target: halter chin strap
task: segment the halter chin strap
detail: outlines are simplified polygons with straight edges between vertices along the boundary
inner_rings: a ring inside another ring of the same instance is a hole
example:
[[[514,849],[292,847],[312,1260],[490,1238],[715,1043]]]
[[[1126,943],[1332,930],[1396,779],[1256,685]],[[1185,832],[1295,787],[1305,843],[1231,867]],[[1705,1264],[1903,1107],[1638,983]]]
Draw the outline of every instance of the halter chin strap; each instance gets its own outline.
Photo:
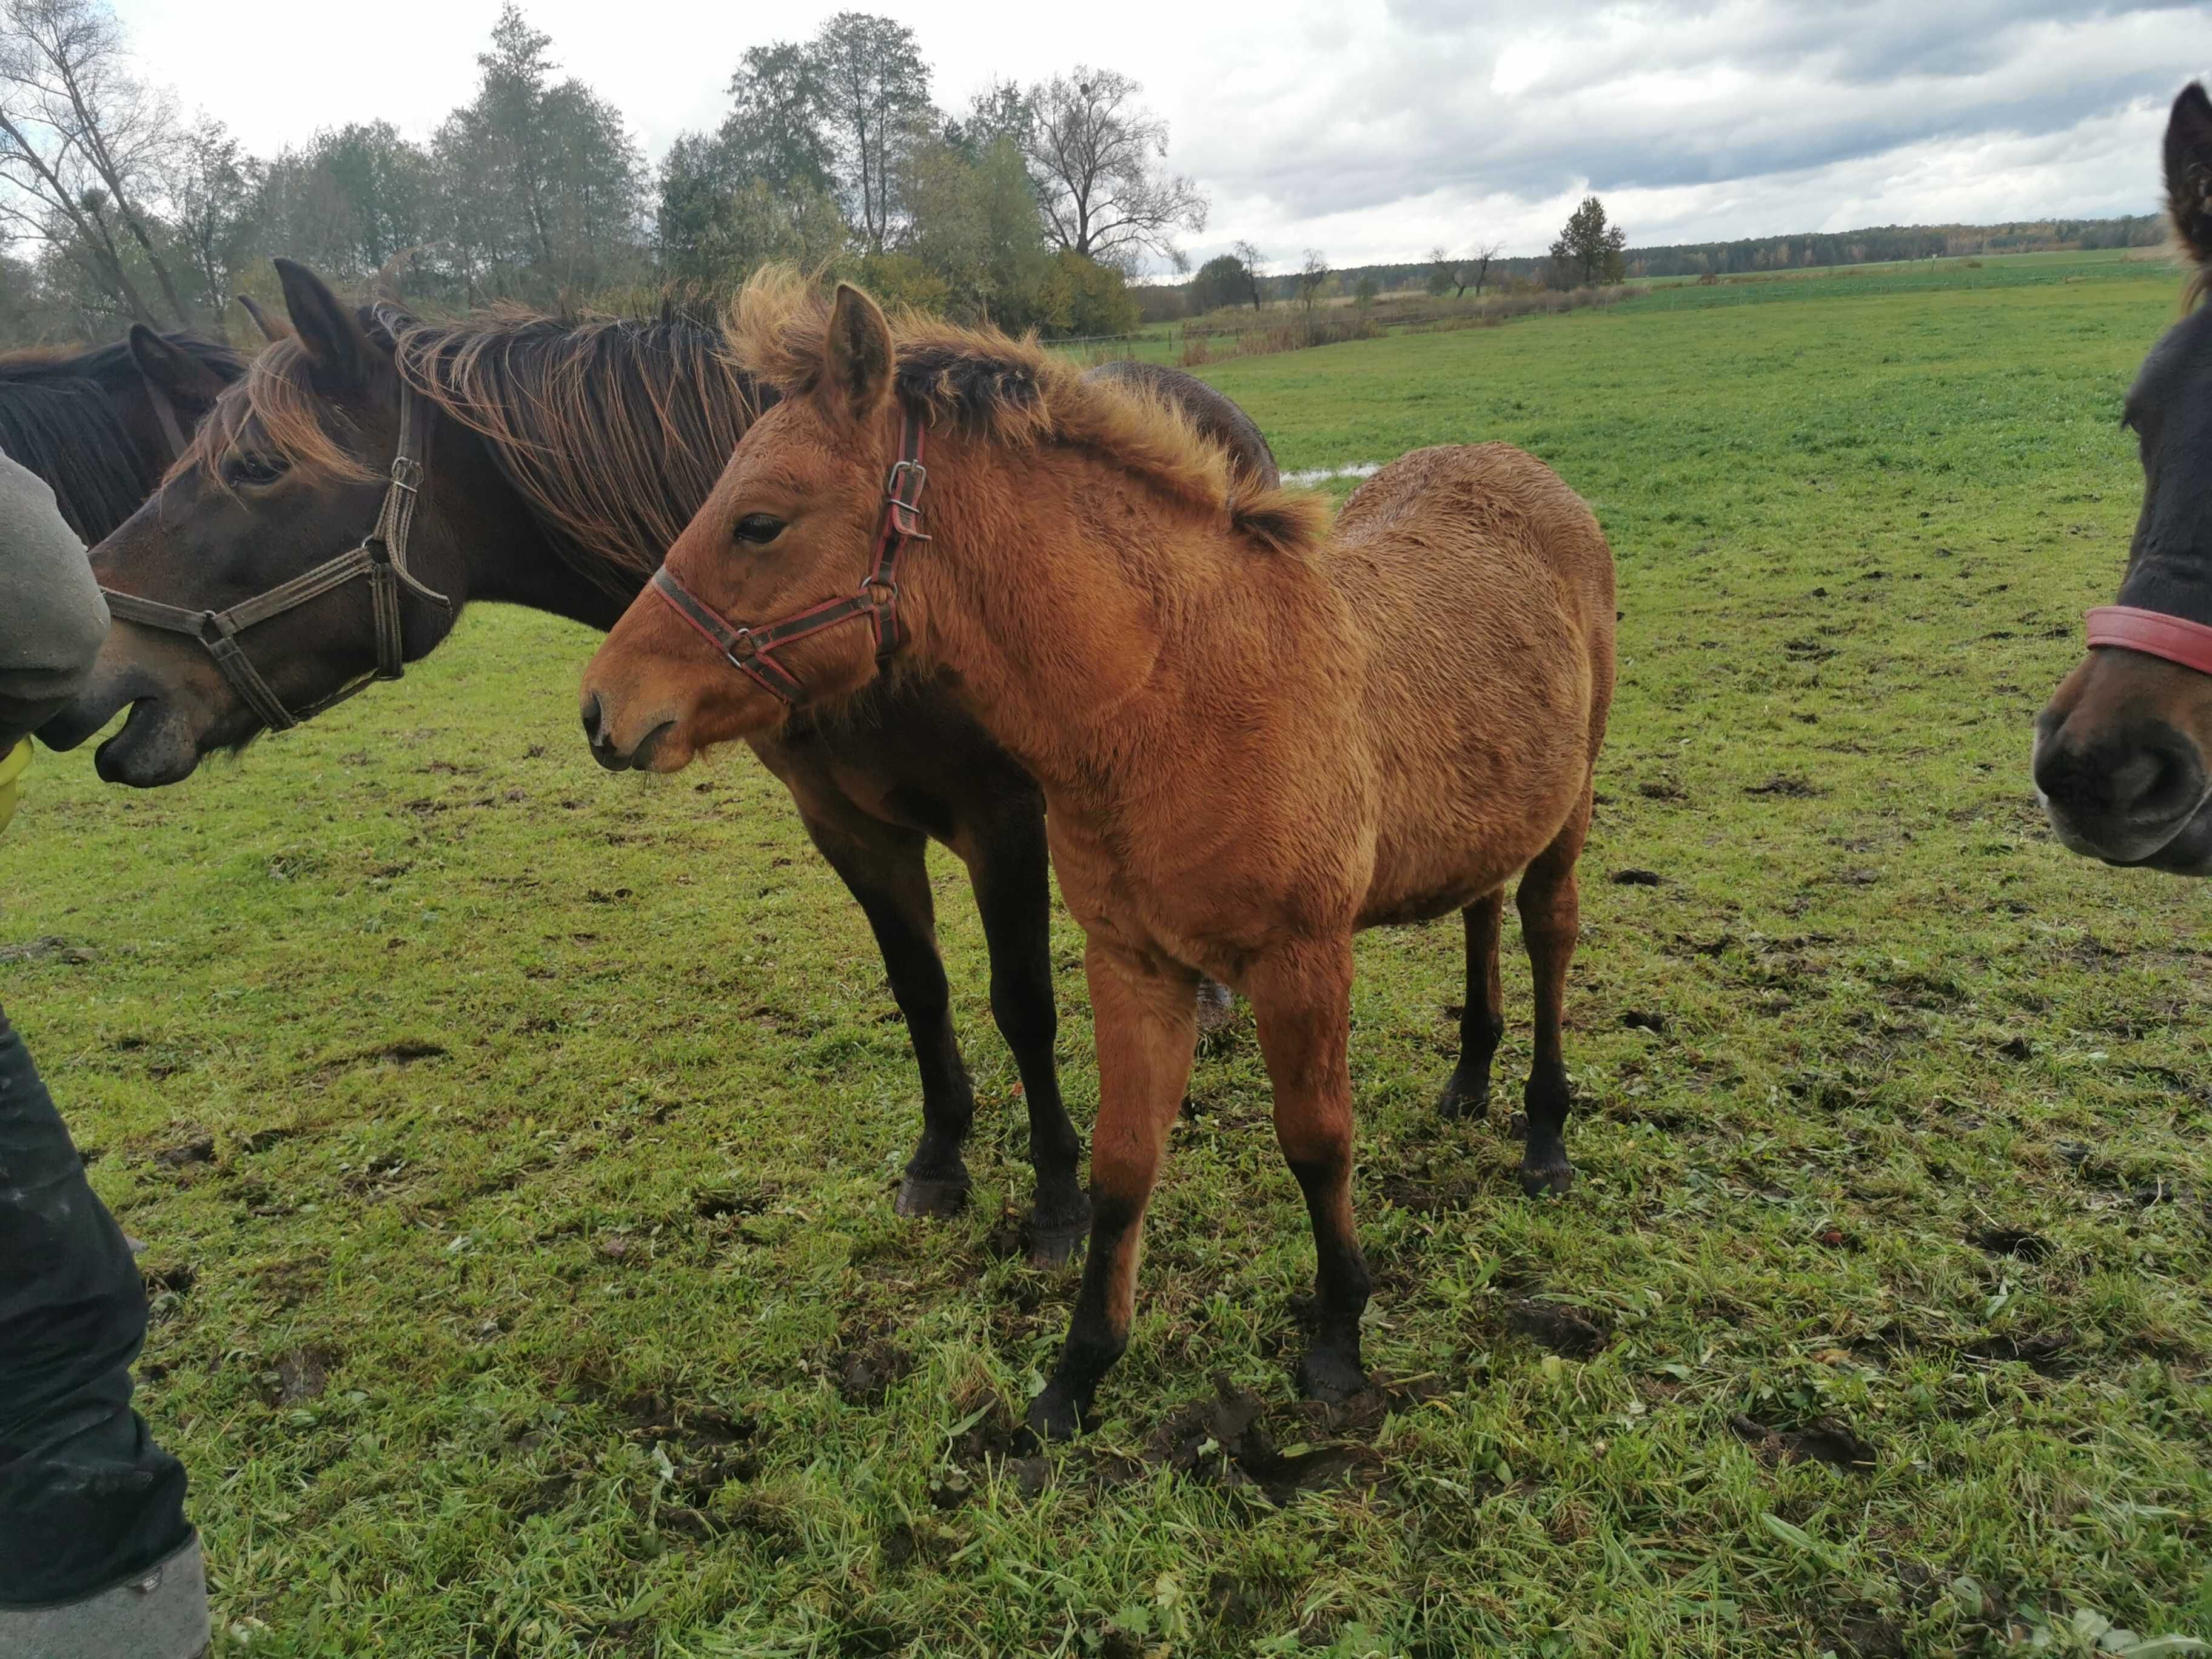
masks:
[[[2212,676],[2212,627],[2164,612],[2130,606],[2116,605],[2092,609],[2086,614],[2087,642],[2090,647],[2116,647],[2156,657]]]
[[[922,532],[919,500],[926,482],[923,425],[911,409],[903,409],[899,458],[890,469],[872,571],[855,592],[805,609],[771,623],[756,627],[733,626],[671,574],[664,564],[652,577],[649,588],[687,623],[715,647],[731,665],[793,708],[805,700],[799,679],[774,657],[777,647],[857,618],[866,617],[872,629],[878,665],[886,664],[905,639],[898,615],[897,564],[906,545],[931,539]]]
[[[222,611],[191,610],[103,587],[112,616],[139,625],[195,638],[207,649],[226,679],[265,726],[273,731],[287,731],[354,695],[374,681],[403,678],[404,660],[401,615],[402,588],[452,614],[452,601],[412,576],[406,566],[408,541],[422,472],[422,434],[416,419],[415,394],[403,380],[399,390],[398,442],[379,516],[367,538],[355,548],[269,591]],[[290,711],[247,659],[239,636],[245,631],[364,576],[369,583],[376,637],[377,667],[307,708]]]

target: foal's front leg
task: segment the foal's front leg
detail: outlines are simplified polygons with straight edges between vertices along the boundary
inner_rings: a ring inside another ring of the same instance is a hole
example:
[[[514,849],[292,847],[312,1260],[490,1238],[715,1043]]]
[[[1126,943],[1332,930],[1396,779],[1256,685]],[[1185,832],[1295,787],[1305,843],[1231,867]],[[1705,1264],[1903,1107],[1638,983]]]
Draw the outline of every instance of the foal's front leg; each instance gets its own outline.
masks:
[[[1340,1401],[1365,1389],[1359,1325],[1370,1291],[1370,1276],[1358,1240],[1351,1198],[1354,1122],[1346,1054],[1353,952],[1347,939],[1310,942],[1273,952],[1251,969],[1246,987],[1256,1016],[1258,1036],[1275,1095],[1274,1118],[1279,1145],[1306,1200],[1317,1250],[1316,1335],[1299,1366],[1300,1388],[1312,1399]]]
[[[1144,1215],[1157,1180],[1168,1133],[1188,1082],[1195,1047],[1195,975],[1174,964],[1137,955],[1093,937],[1086,951],[1086,974],[1093,1009],[1100,1080],[1100,1103],[1092,1139],[1091,1242],[1079,1297],[1060,1360],[1028,1414],[1030,1427],[1048,1438],[1068,1439],[1087,1421],[1097,1382],[1127,1346]]]

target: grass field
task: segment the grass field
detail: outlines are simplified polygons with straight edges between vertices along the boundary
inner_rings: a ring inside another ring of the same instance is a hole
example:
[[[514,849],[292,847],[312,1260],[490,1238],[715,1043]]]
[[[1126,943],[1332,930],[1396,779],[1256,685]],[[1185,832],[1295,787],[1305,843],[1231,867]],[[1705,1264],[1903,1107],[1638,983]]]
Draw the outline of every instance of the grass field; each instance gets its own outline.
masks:
[[[890,1205],[919,1091],[864,924],[750,760],[660,781],[599,775],[575,735],[572,690],[589,638],[532,616],[485,611],[410,679],[161,794],[105,792],[79,757],[46,759],[8,842],[0,993],[37,1050],[156,1290],[144,1407],[190,1468],[228,1641],[254,1655],[540,1656],[1936,1655],[2195,1650],[2212,1632],[2211,892],[2069,857],[2041,829],[2025,775],[2031,714],[2077,653],[2079,611],[2113,589],[2138,488],[2118,398],[2176,299],[2172,272],[2118,263],[2078,283],[1991,260],[1981,270],[1664,292],[1611,310],[1228,362],[1209,373],[1260,419],[1289,468],[1348,467],[1436,441],[1508,438],[1544,456],[1595,503],[1620,559],[1622,678],[1589,853],[1569,1036],[1581,1185],[1563,1200],[1522,1200],[1504,1119],[1526,1058],[1526,975],[1509,933],[1507,1079],[1487,1127],[1434,1119],[1461,994],[1456,926],[1366,936],[1354,1009],[1362,1231],[1379,1281],[1367,1352],[1385,1392],[1335,1414],[1301,1407],[1288,1376],[1311,1255],[1301,1203],[1275,1152],[1249,1017],[1202,1060],[1152,1224],[1133,1346],[1086,1441],[1032,1456],[1007,1432],[1053,1356],[1074,1280],[1024,1266],[1002,1213],[1028,1193],[1012,1071],[985,1014],[981,942],[957,866],[939,864],[942,920],[980,1097],[976,1204],[954,1223],[901,1223]],[[1063,1064],[1079,1120],[1096,1095],[1075,933],[1062,922]]]

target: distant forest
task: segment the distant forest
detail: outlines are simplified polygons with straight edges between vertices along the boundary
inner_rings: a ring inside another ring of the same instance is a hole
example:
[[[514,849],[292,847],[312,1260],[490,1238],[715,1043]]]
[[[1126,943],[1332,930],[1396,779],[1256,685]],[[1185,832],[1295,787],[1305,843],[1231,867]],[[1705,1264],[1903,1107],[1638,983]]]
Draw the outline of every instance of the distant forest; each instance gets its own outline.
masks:
[[[1625,255],[1626,275],[1633,277],[1694,277],[1710,273],[1721,276],[1947,257],[2106,248],[2154,247],[2164,243],[2168,227],[2163,216],[2144,215],[2100,219],[2051,219],[1990,225],[1884,226],[1832,233],[1807,233],[1714,242],[1629,247]],[[1348,295],[1370,280],[1378,293],[1425,289],[1437,265],[1434,258],[1339,269],[1331,273],[1334,284]],[[1546,283],[1550,275],[1547,256],[1493,258],[1486,275],[1488,284]],[[1190,283],[1154,287],[1144,295],[1148,317],[1174,316],[1187,308]],[[1298,297],[1299,276],[1293,272],[1259,277],[1261,298],[1287,302]]]

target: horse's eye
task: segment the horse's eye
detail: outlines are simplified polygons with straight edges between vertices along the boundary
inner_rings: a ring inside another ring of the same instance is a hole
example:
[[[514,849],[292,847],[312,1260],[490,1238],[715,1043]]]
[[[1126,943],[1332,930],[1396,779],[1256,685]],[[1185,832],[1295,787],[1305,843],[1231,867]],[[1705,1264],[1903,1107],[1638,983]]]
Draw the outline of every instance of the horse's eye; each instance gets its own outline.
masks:
[[[733,537],[738,542],[755,545],[763,545],[772,542],[781,533],[786,526],[784,521],[767,514],[756,514],[747,515],[738,521],[733,529]]]
[[[289,469],[289,462],[278,456],[240,453],[232,455],[226,460],[223,470],[226,481],[234,486],[253,486],[268,484],[281,477]]]

